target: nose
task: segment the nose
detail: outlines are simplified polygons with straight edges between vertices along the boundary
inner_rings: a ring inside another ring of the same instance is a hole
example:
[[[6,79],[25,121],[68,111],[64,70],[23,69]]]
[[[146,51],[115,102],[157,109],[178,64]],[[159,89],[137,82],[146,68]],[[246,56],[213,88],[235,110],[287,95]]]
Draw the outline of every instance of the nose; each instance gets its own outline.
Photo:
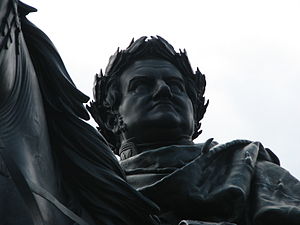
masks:
[[[173,97],[173,95],[170,88],[166,82],[162,80],[158,80],[156,84],[155,89],[153,95],[153,97],[154,99],[159,98],[169,98]]]

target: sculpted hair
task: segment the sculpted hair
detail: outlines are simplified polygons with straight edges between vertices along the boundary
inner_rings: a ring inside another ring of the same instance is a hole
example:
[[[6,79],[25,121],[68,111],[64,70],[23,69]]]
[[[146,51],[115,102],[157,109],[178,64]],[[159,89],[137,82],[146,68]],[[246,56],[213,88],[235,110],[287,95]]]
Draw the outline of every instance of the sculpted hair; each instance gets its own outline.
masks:
[[[147,39],[147,37],[142,37],[135,41],[133,40],[125,50],[117,50],[115,54],[110,57],[109,62],[103,75],[102,71],[95,76],[94,91],[94,101],[92,101],[88,107],[88,109],[99,126],[98,129],[102,135],[106,138],[114,152],[118,155],[118,150],[120,146],[120,132],[113,132],[113,127],[118,126],[122,130],[122,125],[118,117],[118,108],[122,98],[119,83],[119,78],[123,71],[131,65],[134,61],[145,59],[160,59],[168,61],[171,63],[182,73],[186,87],[187,93],[193,104],[195,125],[192,139],[197,138],[202,132],[200,129],[201,125],[200,121],[203,117],[206,111],[208,105],[208,101],[205,103],[204,95],[206,83],[205,76],[197,69],[194,73],[189,61],[185,50],[177,52],[174,49],[168,42],[159,36],[158,36]]]

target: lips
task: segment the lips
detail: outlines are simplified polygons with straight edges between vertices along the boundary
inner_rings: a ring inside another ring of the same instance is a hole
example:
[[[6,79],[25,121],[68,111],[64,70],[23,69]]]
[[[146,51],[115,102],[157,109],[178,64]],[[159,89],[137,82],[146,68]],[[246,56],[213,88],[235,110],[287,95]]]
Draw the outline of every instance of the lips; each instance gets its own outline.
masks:
[[[153,106],[153,108],[159,106],[172,106],[173,107],[174,106],[172,102],[168,101],[160,101],[156,102]]]

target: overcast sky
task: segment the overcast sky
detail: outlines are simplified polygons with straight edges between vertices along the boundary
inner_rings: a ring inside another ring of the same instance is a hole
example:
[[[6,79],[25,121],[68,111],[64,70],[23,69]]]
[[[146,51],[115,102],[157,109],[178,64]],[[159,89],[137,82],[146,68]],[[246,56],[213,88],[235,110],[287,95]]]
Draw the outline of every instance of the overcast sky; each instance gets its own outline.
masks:
[[[37,8],[38,12],[28,17],[47,34],[55,44],[63,59],[70,74],[78,88],[91,97],[94,74],[106,66],[109,56],[114,53],[117,47],[125,48],[133,37],[137,38],[141,36],[160,35],[169,41],[176,50],[184,47],[187,51],[193,68],[199,67],[202,73],[206,74],[207,84],[206,97],[211,101],[202,124],[203,134],[195,141],[202,142],[213,136],[220,144],[235,139],[248,139],[262,142],[264,146],[269,148],[280,158],[282,166],[287,169],[296,177],[300,179],[300,106],[299,102],[300,90],[299,86],[300,80],[300,1],[285,0],[280,1],[272,0],[254,0],[250,1],[236,0],[212,0],[208,1],[194,0],[153,0],[149,1],[135,0],[112,0],[108,1],[90,0],[39,0],[25,0],[23,1]]]

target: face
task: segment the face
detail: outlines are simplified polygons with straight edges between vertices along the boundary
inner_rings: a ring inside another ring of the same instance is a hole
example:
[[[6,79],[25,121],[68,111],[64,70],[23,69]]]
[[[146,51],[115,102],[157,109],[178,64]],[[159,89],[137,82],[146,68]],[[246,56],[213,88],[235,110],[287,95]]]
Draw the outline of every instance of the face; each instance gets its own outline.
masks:
[[[192,103],[186,92],[186,89],[182,75],[176,67],[168,61],[155,59],[138,60],[122,73],[120,77],[120,84],[122,95],[122,99],[119,108],[119,113],[122,117],[124,122],[127,126],[127,130],[124,134],[127,139],[131,139],[136,143],[169,142],[184,139],[190,140],[194,130],[194,125],[193,108]]]

